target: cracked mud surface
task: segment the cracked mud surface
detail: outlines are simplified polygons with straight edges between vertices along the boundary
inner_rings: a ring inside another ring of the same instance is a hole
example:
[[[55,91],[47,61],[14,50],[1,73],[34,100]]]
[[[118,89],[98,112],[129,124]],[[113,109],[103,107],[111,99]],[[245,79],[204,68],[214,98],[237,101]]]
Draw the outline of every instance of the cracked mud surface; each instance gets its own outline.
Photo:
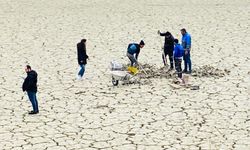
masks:
[[[53,150],[58,149],[62,150],[79,149],[93,150],[97,149],[152,150],[180,150],[246,150],[250,149],[250,82],[249,31],[250,0],[233,1],[231,0],[209,1],[192,0],[188,1],[166,1],[162,0],[152,1],[146,0],[130,1],[106,1],[102,0],[84,1],[77,0],[73,1],[45,0],[41,1],[21,0],[16,1],[6,0],[0,0],[0,40],[0,115],[0,149],[11,150],[42,149]],[[149,78],[150,82],[146,84],[120,85],[116,87],[112,86],[109,66],[110,60],[117,60],[124,64],[129,63],[126,54],[127,43],[144,39],[146,44],[140,53],[139,60],[142,64],[156,65],[159,69],[162,65],[161,50],[163,39],[158,37],[157,30],[170,30],[174,36],[180,39],[180,30],[184,26],[192,36],[193,42],[191,55],[194,69],[209,65],[222,71],[231,71],[221,76],[190,76],[190,83],[201,86],[199,90],[192,90],[185,88],[175,89],[170,86],[171,82],[168,78]],[[38,98],[40,111],[38,115],[31,116],[26,113],[32,108],[26,96],[21,90],[21,85],[25,76],[24,67],[28,63],[38,72],[39,78]],[[87,51],[90,57],[86,70],[85,78],[81,81],[75,80],[77,70],[76,51],[76,44],[83,37],[88,38]]]

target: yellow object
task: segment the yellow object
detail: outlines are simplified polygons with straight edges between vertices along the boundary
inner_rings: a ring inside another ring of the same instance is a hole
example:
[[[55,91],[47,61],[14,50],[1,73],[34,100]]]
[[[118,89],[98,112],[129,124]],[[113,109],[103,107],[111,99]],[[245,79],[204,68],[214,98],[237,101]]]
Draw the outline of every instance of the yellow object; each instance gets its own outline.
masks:
[[[128,71],[134,75],[138,73],[138,69],[135,67],[131,67],[131,66],[127,68]]]

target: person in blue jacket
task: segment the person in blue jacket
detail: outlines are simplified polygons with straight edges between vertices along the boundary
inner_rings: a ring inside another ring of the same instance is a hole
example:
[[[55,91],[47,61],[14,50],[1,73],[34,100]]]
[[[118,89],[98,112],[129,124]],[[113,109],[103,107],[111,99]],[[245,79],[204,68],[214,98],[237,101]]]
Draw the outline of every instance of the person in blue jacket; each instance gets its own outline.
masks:
[[[182,45],[184,49],[184,57],[183,55],[184,63],[184,68],[183,72],[186,73],[191,73],[192,71],[192,65],[190,56],[191,44],[191,37],[189,33],[187,32],[185,28],[183,28],[182,30],[181,28],[182,40]]]
[[[131,63],[131,66],[137,66],[138,64],[138,60],[137,62],[140,51],[140,49],[144,47],[145,44],[143,40],[141,40],[139,44],[135,43],[131,43],[128,45],[127,52],[127,56],[129,59]]]
[[[175,68],[179,78],[181,79],[182,77],[182,70],[181,66],[183,54],[184,54],[184,50],[182,46],[181,44],[180,46],[178,39],[174,39],[174,56]]]

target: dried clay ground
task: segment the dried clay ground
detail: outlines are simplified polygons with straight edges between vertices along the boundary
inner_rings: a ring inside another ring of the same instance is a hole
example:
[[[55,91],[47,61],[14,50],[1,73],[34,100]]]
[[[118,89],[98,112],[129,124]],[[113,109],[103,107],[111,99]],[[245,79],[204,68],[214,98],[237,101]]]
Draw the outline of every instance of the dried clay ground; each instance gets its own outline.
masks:
[[[50,150],[93,150],[97,149],[136,150],[239,150],[250,150],[250,58],[249,54],[250,36],[250,0],[189,0],[185,1],[177,0],[109,0],[16,0],[0,0],[0,128],[0,149],[13,150],[45,149]],[[191,90],[190,88],[180,87],[172,82],[173,77],[156,76],[142,80],[144,84],[135,84],[112,86],[109,66],[112,59],[127,65],[126,49],[129,42],[139,42],[142,38],[146,44],[140,53],[139,60],[141,64],[154,66],[155,70],[162,67],[161,48],[164,40],[157,35],[157,30],[170,31],[179,41],[181,37],[180,30],[184,26],[192,37],[192,45],[191,56],[195,75],[189,76],[190,84],[199,86],[199,90]],[[24,68],[26,64],[30,64],[38,73],[38,97],[40,113],[32,116],[27,114],[32,108],[26,94],[22,92],[21,87],[25,75]],[[76,44],[83,38],[87,38],[87,52],[90,59],[87,64],[84,79],[80,81],[76,80],[77,67],[76,50]],[[217,68],[223,75],[212,74]]]

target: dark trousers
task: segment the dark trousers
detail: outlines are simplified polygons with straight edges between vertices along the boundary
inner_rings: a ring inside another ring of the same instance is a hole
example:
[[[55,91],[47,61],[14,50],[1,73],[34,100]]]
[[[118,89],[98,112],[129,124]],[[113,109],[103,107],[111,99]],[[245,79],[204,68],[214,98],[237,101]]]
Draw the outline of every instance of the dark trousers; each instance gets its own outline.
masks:
[[[36,92],[31,91],[27,91],[28,96],[30,101],[31,101],[33,109],[34,112],[38,112],[39,111],[38,108],[38,104],[36,96]]]
[[[131,66],[136,66],[138,64],[137,60],[134,55],[127,53],[127,57],[128,57],[131,63]]]
[[[182,60],[180,59],[175,59],[175,67],[177,74],[179,78],[182,78],[182,70],[181,66]]]
[[[173,49],[169,48],[164,48],[164,53],[162,56],[163,60],[164,60],[164,65],[167,65],[165,63],[166,63],[164,59],[164,57],[166,58],[167,56],[168,55],[170,63],[170,66],[172,70],[174,68],[173,61]],[[165,57],[164,55],[165,54]]]

